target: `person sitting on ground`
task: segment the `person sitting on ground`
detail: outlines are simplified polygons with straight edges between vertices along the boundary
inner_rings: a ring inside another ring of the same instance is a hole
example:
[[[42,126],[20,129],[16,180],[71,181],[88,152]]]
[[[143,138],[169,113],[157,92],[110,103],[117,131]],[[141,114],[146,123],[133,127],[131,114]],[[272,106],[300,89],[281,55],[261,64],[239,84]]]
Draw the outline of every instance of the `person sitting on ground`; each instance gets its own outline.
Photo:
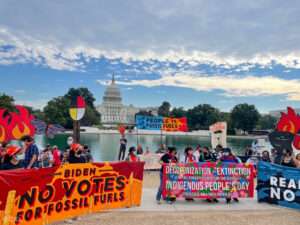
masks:
[[[298,153],[294,159],[295,166],[298,168],[300,168],[300,153]]]
[[[56,145],[54,146],[53,146],[51,150],[53,158],[53,166],[60,166],[61,164],[61,157],[62,159],[61,154],[61,152]]]
[[[156,200],[158,204],[161,204],[161,200],[163,188],[163,164],[176,163],[178,162],[178,160],[176,156],[177,152],[175,147],[168,147],[168,152],[163,155],[160,159],[160,164],[162,165],[160,171],[160,183],[156,196]],[[167,203],[173,203],[172,199],[171,199],[167,201],[169,202]]]
[[[24,144],[24,147],[22,151],[26,152],[25,153],[24,166],[25,169],[38,168],[39,149],[38,148],[36,144],[35,145],[34,140],[31,136],[27,135],[23,137],[22,136],[21,140]]]
[[[82,149],[83,149],[81,145],[77,143],[73,143],[73,145],[72,143],[70,147],[69,158],[69,162],[70,164],[77,163],[86,163],[85,158],[82,153],[83,152]]]
[[[139,160],[138,156],[135,154],[136,150],[134,146],[133,146],[129,148],[129,152],[128,155],[126,159],[126,161],[133,162],[138,162]]]
[[[70,149],[67,147],[63,153],[62,156],[62,164],[68,164],[69,162],[69,155]]]
[[[291,150],[285,150],[283,154],[283,157],[281,163],[282,166],[292,167],[296,167],[294,160],[293,155]]]
[[[6,148],[6,154],[5,154],[3,163],[2,168],[4,170],[8,170],[21,168],[23,167],[22,163],[18,158],[17,156],[21,151],[22,150],[21,147],[15,145],[11,145]]]
[[[0,144],[0,170],[4,162],[5,154],[6,156],[6,151],[7,143],[4,142]]]
[[[85,158],[86,162],[93,162],[93,157],[90,150],[88,145],[84,145],[83,150],[83,154]]]
[[[261,161],[268,162],[270,163],[271,162],[270,155],[268,151],[264,151],[262,152]]]
[[[143,149],[141,145],[139,144],[138,143],[137,150],[136,154],[138,155],[142,155],[143,153]]]

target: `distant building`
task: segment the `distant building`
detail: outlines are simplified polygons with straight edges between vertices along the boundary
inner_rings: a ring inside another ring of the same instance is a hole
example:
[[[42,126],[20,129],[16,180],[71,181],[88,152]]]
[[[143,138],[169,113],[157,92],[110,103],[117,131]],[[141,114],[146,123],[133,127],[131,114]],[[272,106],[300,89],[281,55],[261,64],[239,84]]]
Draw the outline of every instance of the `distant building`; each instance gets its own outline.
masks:
[[[135,125],[135,114],[142,110],[145,111],[152,111],[153,115],[157,115],[158,108],[154,107],[143,108],[139,108],[132,105],[127,106],[122,104],[122,99],[120,90],[115,81],[114,77],[113,75],[111,83],[106,89],[103,98],[103,103],[96,108],[101,115],[101,122],[104,127],[116,127],[120,124],[127,125]]]
[[[277,118],[280,118],[281,114],[281,112],[287,112],[287,109],[281,109],[283,110],[278,110],[270,111],[269,114],[270,115]],[[300,115],[300,108],[294,108],[295,112]]]

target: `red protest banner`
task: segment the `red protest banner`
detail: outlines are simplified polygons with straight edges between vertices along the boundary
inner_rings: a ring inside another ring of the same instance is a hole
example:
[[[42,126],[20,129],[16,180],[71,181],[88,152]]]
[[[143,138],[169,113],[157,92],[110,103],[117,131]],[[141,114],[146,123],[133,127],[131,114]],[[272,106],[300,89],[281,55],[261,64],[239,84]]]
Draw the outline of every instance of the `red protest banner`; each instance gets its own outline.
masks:
[[[241,198],[254,196],[254,170],[252,165],[229,163],[193,163],[189,164],[165,164],[163,171],[163,198],[170,197],[201,198],[224,198],[229,197],[233,194]]]
[[[163,120],[162,129],[163,131],[172,132],[179,132],[177,131],[187,132],[188,130],[187,119],[186,117],[178,118],[174,118],[164,117]]]
[[[1,188],[0,197],[0,225],[28,224],[32,225],[47,224],[56,221],[84,214],[108,209],[135,206],[139,206],[141,202],[143,174],[144,162],[119,162],[117,163],[97,163],[75,164],[69,164],[59,167],[40,169],[0,171],[0,184]]]

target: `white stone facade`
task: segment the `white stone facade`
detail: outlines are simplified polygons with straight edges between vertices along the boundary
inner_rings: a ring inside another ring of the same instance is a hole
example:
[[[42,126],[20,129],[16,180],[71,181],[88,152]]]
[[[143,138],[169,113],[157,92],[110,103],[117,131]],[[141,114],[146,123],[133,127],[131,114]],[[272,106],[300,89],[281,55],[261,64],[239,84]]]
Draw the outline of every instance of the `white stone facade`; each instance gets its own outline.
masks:
[[[157,108],[153,107],[149,108],[139,108],[135,107],[132,105],[127,106],[122,104],[122,99],[119,87],[116,85],[114,77],[113,76],[111,84],[107,87],[103,97],[103,101],[102,104],[97,107],[98,112],[101,114],[101,122],[103,126],[108,127],[115,127],[119,125],[119,124],[130,125],[134,125],[135,123],[135,114],[139,112],[141,110],[152,111],[154,115],[157,114]]]

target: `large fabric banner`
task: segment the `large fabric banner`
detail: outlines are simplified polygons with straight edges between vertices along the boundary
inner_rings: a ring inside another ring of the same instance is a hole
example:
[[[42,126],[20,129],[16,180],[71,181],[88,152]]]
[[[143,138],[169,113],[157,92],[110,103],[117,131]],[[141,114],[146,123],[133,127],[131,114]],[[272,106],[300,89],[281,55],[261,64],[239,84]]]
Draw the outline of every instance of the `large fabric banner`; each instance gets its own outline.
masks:
[[[161,129],[163,122],[163,117],[159,116],[147,116],[137,115],[136,118],[136,125],[137,129],[154,130],[161,130]]]
[[[265,202],[269,203],[297,209],[300,209],[300,169],[293,168],[272,164],[265,162],[259,162],[258,167],[258,182],[257,186],[258,194],[258,202]]]
[[[180,131],[184,132],[188,131],[187,120],[185,117],[179,118],[173,118],[157,116],[147,116],[137,115],[136,118],[136,125],[137,129],[154,130],[160,130],[170,132],[175,132]]]
[[[168,164],[164,165],[163,174],[163,194],[164,198],[170,197],[201,198],[221,198],[233,196],[242,198],[247,197],[253,197],[254,193],[254,175],[253,166],[244,164],[226,163],[193,163],[189,164]]]
[[[134,163],[122,162],[116,163],[98,163],[76,164],[68,164],[61,167],[57,167],[41,169],[2,171],[0,173],[0,185],[1,189],[0,196],[0,224],[4,225],[21,224],[28,224],[32,225],[45,224],[88,213],[115,208],[139,206],[141,202],[143,174],[144,163],[140,162]]]

